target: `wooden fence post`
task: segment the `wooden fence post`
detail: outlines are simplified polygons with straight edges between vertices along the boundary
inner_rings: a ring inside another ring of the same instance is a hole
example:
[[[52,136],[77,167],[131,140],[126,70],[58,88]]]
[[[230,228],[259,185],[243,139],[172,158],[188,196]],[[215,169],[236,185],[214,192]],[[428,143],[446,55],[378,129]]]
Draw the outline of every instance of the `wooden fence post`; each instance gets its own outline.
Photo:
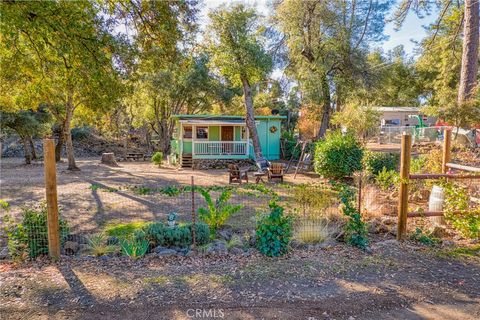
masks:
[[[450,128],[445,128],[444,131],[443,155],[442,158],[442,173],[446,174],[448,170],[447,166],[447,163],[449,163],[451,159],[451,140],[452,132]]]
[[[192,213],[192,246],[195,247],[196,247],[196,221],[195,202],[195,191],[194,176],[191,176],[191,193]]]
[[[397,236],[397,240],[402,240],[406,233],[407,220],[408,208],[408,187],[410,170],[411,148],[411,135],[404,132],[402,136],[401,147],[401,155],[400,178],[399,200],[398,205],[398,215]]]
[[[53,139],[44,139],[44,161],[45,181],[47,209],[48,246],[49,256],[54,259],[58,259],[60,256],[60,244],[59,221],[57,194],[56,166],[55,155],[55,145]]]

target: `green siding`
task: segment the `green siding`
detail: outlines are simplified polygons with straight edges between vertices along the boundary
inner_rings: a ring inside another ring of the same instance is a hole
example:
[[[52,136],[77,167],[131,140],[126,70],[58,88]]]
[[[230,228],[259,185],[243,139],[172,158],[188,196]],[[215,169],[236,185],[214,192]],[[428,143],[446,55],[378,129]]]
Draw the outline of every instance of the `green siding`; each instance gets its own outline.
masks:
[[[234,140],[237,141],[241,141],[241,127],[237,126],[235,126],[234,129]]]
[[[185,141],[184,139],[183,144],[183,153],[192,153],[192,142],[190,141]]]
[[[208,129],[208,135],[209,141],[220,141],[220,127],[218,126],[209,126]]]

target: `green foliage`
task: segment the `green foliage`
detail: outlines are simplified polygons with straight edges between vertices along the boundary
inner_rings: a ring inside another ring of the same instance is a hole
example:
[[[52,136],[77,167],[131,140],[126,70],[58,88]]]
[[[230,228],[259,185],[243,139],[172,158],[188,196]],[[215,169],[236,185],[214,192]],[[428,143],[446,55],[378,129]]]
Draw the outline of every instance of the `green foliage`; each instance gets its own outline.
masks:
[[[80,127],[76,127],[71,130],[72,139],[77,140],[84,140],[90,137],[92,133],[92,131],[91,127],[87,126],[82,126]]]
[[[175,186],[168,186],[159,190],[160,192],[161,193],[167,195],[171,197],[177,196],[182,193],[182,190]]]
[[[411,159],[410,168],[410,172],[413,174],[419,174],[423,172],[424,172],[426,165],[427,161],[426,157],[422,156],[415,157]]]
[[[212,24],[208,27],[209,37],[207,38],[208,44],[208,48],[211,58],[211,65],[232,83],[241,86],[244,79],[252,84],[262,81],[272,69],[272,61],[271,57],[265,50],[261,41],[261,35],[264,31],[262,27],[259,23],[261,19],[253,9],[248,8],[242,4],[235,4],[228,7],[222,6],[208,14]]]
[[[431,246],[435,245],[441,242],[441,240],[437,238],[427,234],[420,228],[417,227],[415,231],[411,236],[411,239],[414,240],[421,242],[421,243],[426,245]]]
[[[293,198],[295,202],[296,208],[300,207],[304,216],[308,215],[307,214],[307,210],[311,210],[315,212],[326,208],[331,205],[335,202],[336,192],[327,189],[316,185],[301,184],[296,186],[293,191]]]
[[[360,139],[365,139],[367,133],[371,133],[379,128],[380,118],[380,113],[372,108],[371,106],[360,103],[353,103],[351,102],[344,106],[340,112],[335,112],[332,118],[332,123],[343,127]]]
[[[183,225],[178,225],[172,228],[165,225],[159,222],[150,223],[143,228],[145,236],[151,247],[160,246],[165,246],[169,247],[173,246],[180,247],[189,247],[192,243],[192,224],[190,223]],[[201,222],[196,222],[196,244],[201,245],[208,243],[210,236],[210,231],[208,225]]]
[[[445,197],[444,207],[445,217],[452,225],[456,229],[465,237],[473,239],[480,238],[480,207],[473,207],[469,205],[469,197],[468,190],[464,187],[456,183],[450,182],[444,182],[443,186]]]
[[[0,208],[1,208],[6,211],[8,211],[10,207],[10,205],[6,200],[0,199]]]
[[[135,186],[133,189],[134,193],[138,195],[147,195],[152,193],[153,191],[150,187],[146,186]]]
[[[220,195],[215,202],[213,201],[210,194],[208,190],[199,189],[199,191],[204,198],[207,204],[207,208],[202,207],[198,210],[200,219],[207,223],[210,228],[211,236],[215,236],[218,228],[225,224],[225,223],[230,216],[238,211],[243,208],[243,205],[233,205],[227,203],[231,196],[231,191],[227,190],[222,191]]]
[[[342,210],[344,215],[348,217],[347,223],[345,224],[344,229],[346,242],[354,246],[356,246],[362,249],[366,248],[368,244],[367,234],[368,234],[365,223],[361,220],[361,214],[357,210],[355,206],[355,194],[351,187],[343,183],[335,183],[334,186],[339,192],[340,199],[343,205]]]
[[[384,167],[375,177],[375,181],[378,186],[383,190],[386,191],[390,189],[394,188],[399,184],[400,180],[400,176],[398,172],[394,170],[388,170]]]
[[[160,167],[162,165],[163,161],[163,153],[161,152],[155,152],[152,157],[151,160],[152,162]]]
[[[400,154],[396,153],[390,153],[367,151],[365,154],[363,162],[364,162],[364,168],[369,172],[374,175],[376,175],[380,172],[385,168],[387,172],[388,171],[394,170],[394,171],[398,170],[399,166],[400,158]]]
[[[29,208],[22,208],[22,221],[16,225],[9,216],[4,216],[3,221],[5,230],[8,237],[8,246],[11,257],[22,259],[27,257],[33,259],[42,254],[48,254],[47,210],[46,204],[42,203],[39,207]],[[65,220],[59,218],[60,234],[60,239],[62,244],[69,232],[68,226]]]
[[[109,245],[107,244],[107,240],[105,234],[101,233],[99,233],[88,238],[88,244],[90,252],[94,255],[97,256],[107,255],[113,253],[117,252],[118,248],[117,246],[113,245]]]
[[[314,166],[316,172],[326,178],[339,179],[352,176],[354,172],[362,169],[363,148],[352,134],[343,135],[340,131],[337,131],[327,134],[325,140],[317,142],[315,150],[315,157]]]
[[[147,224],[146,222],[142,221],[133,221],[135,222],[123,223],[114,223],[106,226],[104,232],[109,236],[116,237],[120,239],[123,239],[131,237],[138,230],[139,230]]]
[[[144,237],[137,233],[135,237],[124,239],[120,239],[120,245],[122,253],[127,256],[134,260],[142,257],[146,254],[149,248],[149,243]]]
[[[283,214],[284,209],[276,204],[274,201],[269,204],[271,211],[270,213],[260,217],[256,227],[256,244],[257,248],[261,253],[270,257],[275,257],[283,255],[287,253],[289,249],[289,246],[292,235],[292,218]]]

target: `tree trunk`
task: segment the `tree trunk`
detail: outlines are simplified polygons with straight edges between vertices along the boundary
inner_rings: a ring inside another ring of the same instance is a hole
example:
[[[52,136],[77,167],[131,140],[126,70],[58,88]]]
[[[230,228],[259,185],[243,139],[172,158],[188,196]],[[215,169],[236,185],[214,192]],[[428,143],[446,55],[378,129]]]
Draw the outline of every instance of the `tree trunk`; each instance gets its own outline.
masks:
[[[479,0],[465,0],[464,27],[463,49],[462,56],[461,73],[458,97],[458,104],[460,105],[473,98],[476,85],[476,80],[478,69],[479,39]]]
[[[242,77],[243,90],[244,94],[244,98],[246,110],[246,124],[249,130],[250,136],[252,140],[255,156],[257,159],[263,157],[259,138],[255,122],[254,113],[253,101],[251,89],[248,80],[244,77]]]
[[[22,137],[23,146],[24,146],[25,163],[27,164],[31,164],[31,156],[29,144],[28,139],[28,137]]]
[[[327,77],[325,74],[322,78],[322,84],[321,82],[322,88],[323,101],[322,106],[322,114],[320,126],[318,133],[316,138],[319,139],[323,138],[328,128],[330,119],[331,111],[331,102],[330,89]]]
[[[66,106],[66,116],[64,126],[64,131],[66,143],[66,149],[68,164],[68,168],[66,169],[73,171],[77,171],[81,170],[76,166],[76,164],[74,156],[74,150],[71,132],[71,121],[73,114],[73,106],[71,102],[69,101]]]
[[[35,160],[37,160],[37,157],[35,148],[34,143],[32,137],[28,137],[29,142],[31,150],[32,159]]]
[[[65,138],[65,134],[63,126],[60,126],[60,131],[58,135],[58,139],[55,148],[55,161],[58,162],[61,160],[61,154],[63,147]]]

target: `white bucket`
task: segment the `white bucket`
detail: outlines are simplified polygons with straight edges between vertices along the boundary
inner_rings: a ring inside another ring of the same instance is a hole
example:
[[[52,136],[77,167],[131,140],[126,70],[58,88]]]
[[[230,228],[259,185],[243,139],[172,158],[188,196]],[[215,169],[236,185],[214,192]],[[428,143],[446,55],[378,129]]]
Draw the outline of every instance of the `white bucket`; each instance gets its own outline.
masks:
[[[444,193],[443,189],[439,186],[434,185],[432,188],[429,199],[429,211],[443,211],[444,197]],[[437,216],[435,217],[430,217],[430,221],[435,225],[445,225],[445,220],[443,216]]]

